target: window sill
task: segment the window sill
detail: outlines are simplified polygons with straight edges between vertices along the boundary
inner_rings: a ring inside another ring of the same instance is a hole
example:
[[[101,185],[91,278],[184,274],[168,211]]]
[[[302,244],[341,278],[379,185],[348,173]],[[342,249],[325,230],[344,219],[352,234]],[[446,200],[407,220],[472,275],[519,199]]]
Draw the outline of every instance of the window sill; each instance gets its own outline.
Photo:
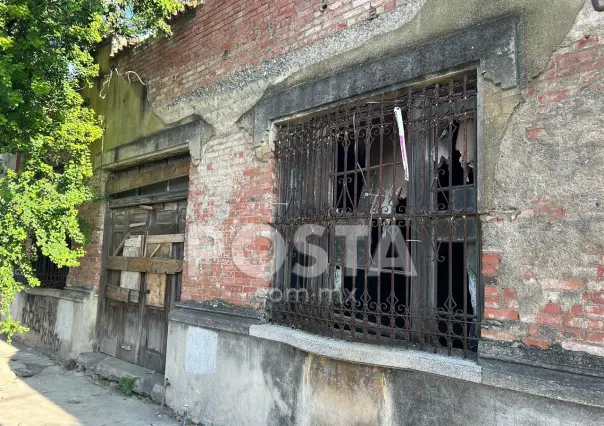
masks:
[[[63,289],[58,289],[34,287],[26,287],[24,290],[25,293],[30,295],[48,297],[52,297],[60,299],[69,300],[81,303],[92,295],[92,290],[83,288],[67,287]]]
[[[257,311],[229,306],[221,306],[215,302],[178,302],[176,307],[170,314],[170,320],[204,328],[246,335],[290,345],[308,353],[348,362],[380,367],[421,372],[519,392],[557,400],[604,408],[604,378],[526,365],[520,365],[516,362],[498,361],[480,356],[481,350],[479,345],[479,365],[472,361],[409,349],[396,349],[360,343],[354,343],[326,338],[286,327],[262,323],[262,316]]]
[[[417,371],[462,380],[477,383],[482,383],[482,368],[474,362],[441,355],[412,350],[404,350],[359,343],[336,340],[314,335],[306,332],[272,324],[251,325],[248,333],[252,336],[287,344],[303,351],[343,361],[381,367]]]

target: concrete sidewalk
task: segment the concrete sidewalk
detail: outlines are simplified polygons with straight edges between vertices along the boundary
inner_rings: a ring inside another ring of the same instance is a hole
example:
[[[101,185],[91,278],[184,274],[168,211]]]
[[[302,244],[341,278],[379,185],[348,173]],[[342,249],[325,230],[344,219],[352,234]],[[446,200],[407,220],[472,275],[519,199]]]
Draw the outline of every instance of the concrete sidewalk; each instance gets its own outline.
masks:
[[[50,359],[29,348],[11,345],[0,339],[0,426],[62,425],[82,425],[175,426],[180,424],[166,412],[161,412],[160,406],[143,400],[125,396],[108,387],[95,384],[92,379],[77,371],[68,371],[62,366],[57,365]]]

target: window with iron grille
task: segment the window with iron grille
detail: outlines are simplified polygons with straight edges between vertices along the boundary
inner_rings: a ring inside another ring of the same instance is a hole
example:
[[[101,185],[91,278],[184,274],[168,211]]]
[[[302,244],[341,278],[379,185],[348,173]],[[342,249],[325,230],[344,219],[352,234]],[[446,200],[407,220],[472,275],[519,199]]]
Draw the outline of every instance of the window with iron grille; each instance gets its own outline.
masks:
[[[359,100],[351,100],[329,110],[275,124],[275,145],[279,177],[279,201],[275,227],[285,242],[283,261],[278,268],[269,308],[273,322],[336,338],[394,346],[415,347],[467,357],[475,348],[480,307],[480,232],[477,211],[477,142],[476,119],[477,85],[475,73],[462,73],[430,84],[416,85]]]
[[[60,268],[47,257],[42,254],[38,249],[38,253],[32,264],[35,276],[40,280],[40,287],[45,288],[63,289],[66,285],[69,268],[67,267]],[[21,276],[22,281],[25,279]]]
[[[42,255],[34,262],[35,274],[40,281],[40,286],[43,288],[48,288],[63,289],[66,285],[69,268],[66,267],[60,268],[47,257]]]
[[[43,288],[62,289],[66,287],[69,268],[65,267],[60,268],[46,256],[43,255],[39,249],[32,263],[32,268],[35,276],[40,282],[40,287]],[[18,268],[15,272],[15,279],[25,285],[27,285],[27,280],[21,271]]]

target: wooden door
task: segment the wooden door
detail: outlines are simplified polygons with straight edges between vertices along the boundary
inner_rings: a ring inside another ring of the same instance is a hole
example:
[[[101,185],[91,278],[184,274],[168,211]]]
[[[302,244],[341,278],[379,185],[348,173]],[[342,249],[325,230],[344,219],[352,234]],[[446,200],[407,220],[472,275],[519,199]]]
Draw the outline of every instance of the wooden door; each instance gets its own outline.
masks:
[[[180,296],[186,210],[186,200],[172,202],[111,209],[109,222],[110,236],[107,264],[107,278],[103,291],[100,351],[107,354],[159,372],[164,372],[168,321],[168,314]]]

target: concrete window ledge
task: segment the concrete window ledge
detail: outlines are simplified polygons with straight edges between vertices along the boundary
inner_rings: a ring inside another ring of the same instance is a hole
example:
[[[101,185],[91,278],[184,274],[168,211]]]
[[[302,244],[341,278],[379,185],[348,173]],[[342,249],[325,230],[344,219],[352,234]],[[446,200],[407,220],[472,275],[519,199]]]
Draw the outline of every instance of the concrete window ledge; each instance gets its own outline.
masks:
[[[248,332],[251,336],[279,342],[290,345],[306,352],[339,360],[344,361],[382,367],[418,371],[476,383],[482,383],[482,368],[474,362],[436,354],[431,354],[413,350],[403,350],[358,343],[346,342],[313,335],[309,333],[271,324],[251,325]]]
[[[318,336],[305,332],[271,324],[262,324],[249,326],[249,334],[255,337],[287,344],[306,352],[347,362],[383,367],[415,371],[511,390],[557,400],[604,408],[604,379],[600,378],[508,363],[502,363],[482,360],[480,365],[468,360],[412,350],[387,348],[374,345],[341,341]]]
[[[478,364],[473,361],[409,349],[397,349],[367,344],[349,342],[317,336],[310,333],[281,326],[263,323],[261,318],[253,313],[240,309],[233,311],[233,307],[223,307],[195,302],[179,302],[176,307],[170,314],[170,321],[178,322],[198,327],[245,335],[257,338],[289,345],[305,352],[342,361],[379,367],[421,372],[455,380],[460,380],[530,394],[547,398],[590,406],[604,408],[604,378],[555,370],[492,359],[482,353],[479,345]]]
[[[93,293],[91,289],[81,288],[72,288],[56,289],[35,287],[33,288],[24,288],[24,293],[36,296],[51,297],[82,303],[86,299],[90,297]]]

